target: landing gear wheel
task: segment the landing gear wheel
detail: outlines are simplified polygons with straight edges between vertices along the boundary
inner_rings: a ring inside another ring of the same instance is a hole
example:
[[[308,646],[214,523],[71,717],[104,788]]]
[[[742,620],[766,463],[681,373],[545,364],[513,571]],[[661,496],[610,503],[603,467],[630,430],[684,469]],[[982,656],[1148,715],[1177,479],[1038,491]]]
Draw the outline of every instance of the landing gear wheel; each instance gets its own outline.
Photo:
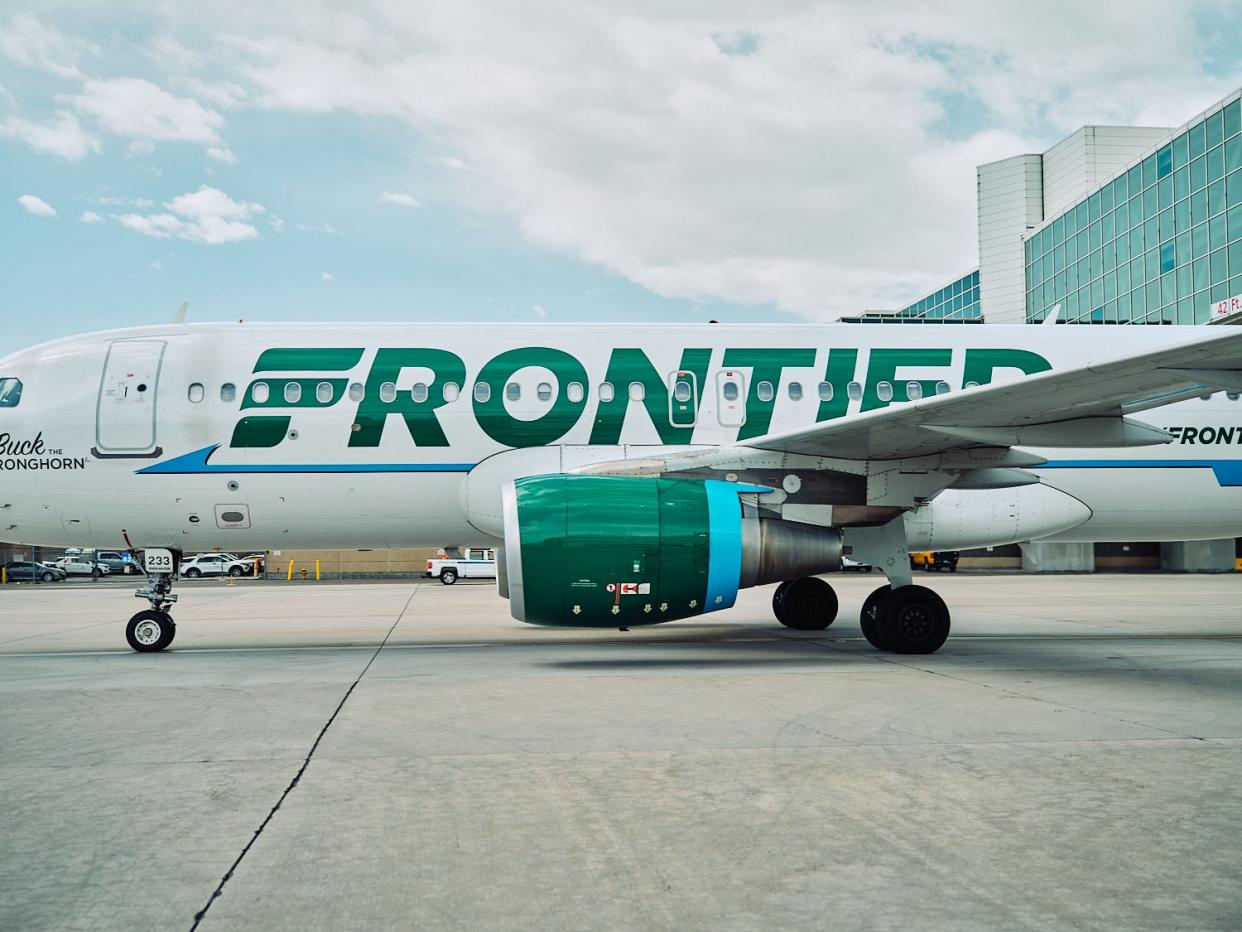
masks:
[[[440,580],[443,585],[449,586],[454,585],[458,578],[457,572],[451,569],[444,569],[440,576]]]
[[[150,610],[144,610],[134,615],[128,623],[126,630],[126,638],[131,648],[137,652],[153,652],[162,651],[170,645],[175,637],[176,629],[172,617],[165,612]]]
[[[860,625],[864,636],[873,647],[882,650],[888,650],[887,643],[881,638],[878,626],[878,619],[880,608],[883,602],[892,591],[890,585],[884,585],[873,591],[864,601],[860,614]]]
[[[946,640],[950,629],[950,614],[943,600],[932,590],[922,586],[912,585],[892,590],[879,607],[877,614],[877,630],[887,649],[900,654],[931,654],[938,650]]]
[[[790,584],[791,580],[786,580],[779,584],[772,597],[772,607],[775,617],[784,625],[783,608],[782,596]]]
[[[824,630],[832,624],[838,612],[838,599],[832,587],[822,580],[813,576],[785,582],[774,597],[774,609],[778,619],[784,626],[798,630]]]

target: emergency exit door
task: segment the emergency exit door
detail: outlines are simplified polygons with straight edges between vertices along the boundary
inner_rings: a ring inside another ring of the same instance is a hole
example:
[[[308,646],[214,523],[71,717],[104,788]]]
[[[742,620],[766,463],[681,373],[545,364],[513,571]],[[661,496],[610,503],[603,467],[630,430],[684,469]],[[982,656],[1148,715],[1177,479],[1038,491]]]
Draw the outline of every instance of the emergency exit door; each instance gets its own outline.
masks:
[[[165,342],[153,340],[122,340],[111,343],[105,362],[97,404],[97,433],[95,455],[102,457],[154,457],[163,452],[156,446],[156,403],[157,389]]]

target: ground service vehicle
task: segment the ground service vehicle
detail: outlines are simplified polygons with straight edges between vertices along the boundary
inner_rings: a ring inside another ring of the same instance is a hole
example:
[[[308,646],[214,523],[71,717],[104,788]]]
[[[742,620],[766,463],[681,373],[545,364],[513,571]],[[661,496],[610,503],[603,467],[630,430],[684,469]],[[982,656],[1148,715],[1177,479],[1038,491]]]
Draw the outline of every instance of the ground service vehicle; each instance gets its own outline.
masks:
[[[946,570],[950,572],[956,572],[960,554],[956,551],[918,551],[911,554],[910,559],[912,568],[922,568],[928,571],[935,571]]]
[[[448,557],[440,559],[427,560],[426,576],[439,579],[444,585],[454,585],[459,578],[496,578],[497,574],[496,554],[494,550],[474,548],[466,551],[465,556],[457,558]]]
[[[859,614],[863,634],[877,650],[932,654],[950,634],[950,609],[933,590],[913,583],[910,551],[951,551],[1021,542],[1193,540],[1242,536],[1242,403],[1225,395],[1242,387],[1242,327],[863,327],[848,325],[505,324],[429,328],[423,323],[350,323],[175,323],[66,338],[0,358],[0,492],[8,541],[142,550],[149,574],[140,594],[151,607],[130,619],[125,636],[136,651],[161,650],[173,641],[174,563],[184,551],[438,546],[442,541],[497,551],[497,588],[517,620],[546,626],[620,628],[691,618],[732,607],[740,589],[777,582],[772,612],[783,625],[816,631],[834,623],[839,603],[823,574],[839,571],[845,557],[886,574]]]

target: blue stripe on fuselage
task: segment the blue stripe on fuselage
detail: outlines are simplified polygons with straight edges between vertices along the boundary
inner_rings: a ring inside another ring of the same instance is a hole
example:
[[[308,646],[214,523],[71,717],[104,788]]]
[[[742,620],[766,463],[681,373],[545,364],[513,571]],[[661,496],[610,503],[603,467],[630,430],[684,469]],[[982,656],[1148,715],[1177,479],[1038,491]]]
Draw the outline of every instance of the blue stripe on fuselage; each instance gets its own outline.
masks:
[[[168,475],[264,473],[269,474],[313,473],[320,474],[359,473],[433,473],[437,472],[460,473],[470,472],[474,465],[469,463],[394,463],[382,464],[368,463],[346,464],[211,464],[208,459],[219,448],[217,444],[137,470],[138,475],[164,474]]]
[[[1224,487],[1242,486],[1242,460],[1233,460],[1223,459],[1211,460],[1171,459],[1167,460],[1153,459],[1108,459],[1084,460],[1051,460],[1033,469],[1189,469],[1198,468],[1211,469],[1218,483]]]

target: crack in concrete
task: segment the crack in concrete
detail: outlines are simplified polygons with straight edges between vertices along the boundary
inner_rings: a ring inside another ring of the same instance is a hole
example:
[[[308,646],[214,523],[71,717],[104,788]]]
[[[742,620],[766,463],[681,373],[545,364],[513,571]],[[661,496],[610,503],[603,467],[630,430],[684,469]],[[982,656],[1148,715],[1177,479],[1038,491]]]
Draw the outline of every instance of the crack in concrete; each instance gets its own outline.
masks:
[[[297,771],[274,805],[225,873],[201,910],[195,914],[190,932],[195,932],[206,917],[215,900],[222,895],[224,888],[294,789],[300,782],[321,742],[354,691],[371,667],[404,617],[420,587],[416,586],[393,623],[356,678],[350,685],[319,732]]]

